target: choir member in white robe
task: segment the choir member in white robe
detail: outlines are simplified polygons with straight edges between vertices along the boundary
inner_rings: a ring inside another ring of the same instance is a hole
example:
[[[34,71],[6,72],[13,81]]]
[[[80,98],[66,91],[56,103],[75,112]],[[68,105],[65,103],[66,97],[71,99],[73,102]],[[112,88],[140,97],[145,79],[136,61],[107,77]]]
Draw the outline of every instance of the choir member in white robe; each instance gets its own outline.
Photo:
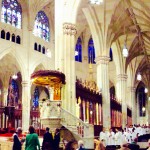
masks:
[[[139,136],[144,135],[142,134],[142,130],[141,126],[138,126],[137,129],[137,133],[139,133]]]
[[[135,132],[135,128],[133,128],[132,131],[131,135],[132,137],[132,141],[133,143],[136,139],[137,141],[137,133]]]
[[[122,132],[117,129],[116,128],[115,139],[115,145],[122,145]]]
[[[101,140],[105,148],[107,145],[107,135],[105,131],[105,128],[102,128],[104,129],[100,132],[99,136],[100,142]]]
[[[132,133],[128,130],[126,135],[127,141],[127,143],[131,143],[132,141]]]
[[[111,128],[110,129],[107,133],[108,140],[106,141],[108,141],[107,144],[108,145],[115,145],[115,134]]]

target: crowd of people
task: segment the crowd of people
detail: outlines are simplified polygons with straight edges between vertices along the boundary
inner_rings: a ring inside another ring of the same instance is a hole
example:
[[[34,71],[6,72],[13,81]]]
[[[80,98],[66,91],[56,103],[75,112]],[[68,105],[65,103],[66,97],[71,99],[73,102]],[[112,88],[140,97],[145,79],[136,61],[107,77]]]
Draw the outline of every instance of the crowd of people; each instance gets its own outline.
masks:
[[[149,126],[143,125],[144,126],[137,125],[133,125],[129,127],[127,126],[123,129],[115,128],[115,130],[114,132],[112,128],[111,128],[108,130],[104,128],[103,129],[100,133],[99,135],[99,139],[105,148],[106,147],[112,145],[121,146],[127,144],[129,144],[136,143],[138,139],[138,137],[146,134],[150,134],[150,130]]]
[[[96,145],[95,150],[105,150],[107,147],[112,146],[122,146],[127,147],[129,148],[133,146],[132,144],[137,142],[138,137],[143,135],[150,134],[150,130],[149,126],[143,125],[144,126],[136,125],[132,125],[134,126],[127,127],[127,126],[123,129],[115,128],[115,131],[111,128],[108,130],[104,128],[103,129],[100,133],[99,135],[99,139],[94,139],[95,147]],[[21,150],[23,144],[25,141],[25,150],[59,150],[60,136],[60,131],[57,127],[53,136],[49,129],[47,126],[45,134],[43,136],[43,141],[41,147],[40,145],[39,138],[37,133],[35,133],[35,130],[33,126],[30,126],[29,129],[29,133],[25,136],[27,137],[23,138],[20,140],[19,136],[21,135],[22,131],[23,130],[19,127],[17,128],[16,133],[13,134],[13,149],[11,150]],[[81,140],[77,141],[71,141],[66,144],[65,149],[66,150],[84,150],[84,142]],[[149,149],[150,147],[150,139],[149,141]]]
[[[24,137],[20,139],[19,136],[21,135],[22,131],[22,130],[19,126],[16,131],[13,135],[13,146],[12,150],[21,150],[22,148],[23,143],[25,142],[25,150],[42,150],[40,149],[45,150],[59,150],[60,134],[59,130],[57,127],[54,134],[54,138],[52,134],[52,133],[48,132],[51,130],[47,127],[46,126],[46,131],[43,137],[43,139],[42,146],[40,146],[39,138],[37,133],[35,133],[35,130],[33,126],[30,126],[29,128],[29,132],[26,136],[24,139]]]
[[[37,133],[35,131],[34,127],[32,126],[29,127],[29,133],[25,136],[27,137],[22,137],[20,140],[21,133],[22,135],[22,131],[21,127],[18,127],[16,131],[13,135],[13,146],[12,150],[21,150],[22,148],[23,143],[25,142],[25,150],[59,150],[60,136],[60,131],[57,127],[53,136],[51,132],[49,127],[46,127],[45,134],[43,135],[43,139],[41,147],[40,145],[39,138]],[[65,143],[65,150],[85,150],[84,146],[84,142],[81,140],[78,141],[78,142],[74,140],[75,141],[70,141]]]

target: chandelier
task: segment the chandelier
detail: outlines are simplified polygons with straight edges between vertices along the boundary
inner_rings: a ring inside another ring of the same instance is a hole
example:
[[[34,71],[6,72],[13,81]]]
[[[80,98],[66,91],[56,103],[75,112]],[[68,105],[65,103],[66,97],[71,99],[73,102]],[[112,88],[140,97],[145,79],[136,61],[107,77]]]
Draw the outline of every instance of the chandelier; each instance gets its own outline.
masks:
[[[90,0],[88,1],[92,4],[96,4],[99,5],[104,2],[102,1],[104,0]]]

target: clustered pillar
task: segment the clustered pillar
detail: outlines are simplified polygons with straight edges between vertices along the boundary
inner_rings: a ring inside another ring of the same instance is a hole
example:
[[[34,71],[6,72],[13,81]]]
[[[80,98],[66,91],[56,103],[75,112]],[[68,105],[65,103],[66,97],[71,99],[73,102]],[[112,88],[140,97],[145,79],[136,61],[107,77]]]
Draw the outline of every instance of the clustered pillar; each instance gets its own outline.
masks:
[[[109,57],[105,56],[101,56],[96,58],[97,68],[97,85],[100,91],[101,89],[102,91],[102,108],[104,108],[103,111],[102,115],[103,117],[103,127],[108,128],[112,127],[111,126],[110,108],[110,101],[109,84],[109,80],[108,69]]]
[[[28,131],[28,130],[30,123],[30,83],[27,81],[23,81],[22,84],[22,127],[24,132]]]
[[[125,127],[127,123],[127,111],[126,96],[126,91],[127,93],[126,89],[127,85],[126,86],[127,79],[127,75],[125,74],[119,74],[117,77],[117,93],[118,97],[117,95],[119,101],[121,101],[122,105],[122,127]]]
[[[63,107],[70,112],[74,114],[76,114],[75,110],[76,111],[74,106],[76,105],[75,87],[75,83],[76,79],[75,74],[75,65],[74,50],[75,40],[75,36],[77,32],[75,25],[71,23],[64,23],[63,25],[64,41],[65,45],[64,46],[64,72],[66,76],[66,83],[67,83],[65,87],[65,100],[63,102]]]
[[[130,91],[131,93],[132,109],[132,124],[137,124],[137,108],[136,110],[137,105],[135,97],[135,91],[136,91],[135,87],[131,87]]]

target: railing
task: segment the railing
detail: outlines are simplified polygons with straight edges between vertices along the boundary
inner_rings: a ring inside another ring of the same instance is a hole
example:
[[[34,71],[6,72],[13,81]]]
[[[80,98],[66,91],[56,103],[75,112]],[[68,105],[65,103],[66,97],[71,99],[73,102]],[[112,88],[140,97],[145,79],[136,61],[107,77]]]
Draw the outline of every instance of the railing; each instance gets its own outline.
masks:
[[[78,118],[66,110],[62,108],[61,109],[61,124],[67,128],[74,133],[78,135],[82,138],[83,137],[92,136],[92,138],[94,134],[94,130],[93,125],[91,125],[82,121],[82,120]]]

